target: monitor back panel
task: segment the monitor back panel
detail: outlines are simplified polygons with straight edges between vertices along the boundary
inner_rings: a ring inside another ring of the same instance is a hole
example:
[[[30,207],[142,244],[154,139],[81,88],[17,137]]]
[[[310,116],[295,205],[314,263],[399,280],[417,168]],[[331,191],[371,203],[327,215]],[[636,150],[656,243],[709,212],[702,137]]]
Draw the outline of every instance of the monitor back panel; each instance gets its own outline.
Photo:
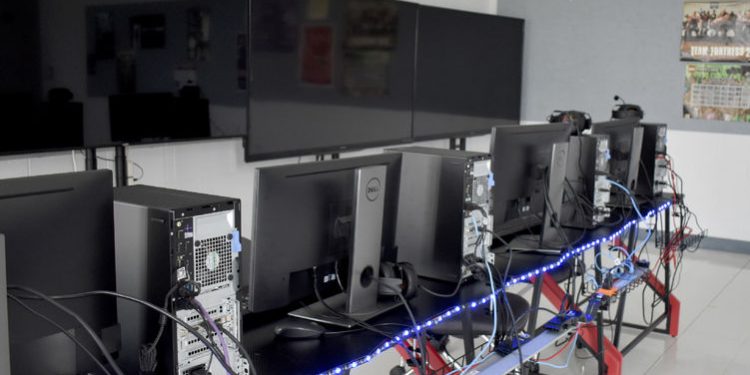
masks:
[[[387,150],[402,153],[402,167],[400,180],[399,207],[397,217],[396,240],[399,261],[411,262],[420,276],[449,281],[457,281],[466,274],[467,270],[464,266],[467,262],[473,263],[482,256],[480,237],[485,246],[491,244],[492,235],[482,235],[483,227],[491,231],[493,223],[491,216],[485,218],[477,207],[481,207],[488,216],[492,213],[490,188],[491,182],[491,163],[489,155],[462,151],[408,147]],[[488,252],[487,257],[494,261],[494,255]]]

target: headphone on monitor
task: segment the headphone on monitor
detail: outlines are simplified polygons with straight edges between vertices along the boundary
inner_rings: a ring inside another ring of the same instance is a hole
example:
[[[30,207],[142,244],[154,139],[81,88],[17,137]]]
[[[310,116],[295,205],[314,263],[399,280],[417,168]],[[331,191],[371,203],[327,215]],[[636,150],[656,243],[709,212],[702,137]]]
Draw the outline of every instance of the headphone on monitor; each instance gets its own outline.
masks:
[[[636,118],[643,119],[644,115],[644,112],[640,106],[636,104],[630,104],[625,102],[619,95],[615,95],[614,98],[615,101],[620,101],[621,103],[615,105],[612,111],[612,119],[617,119]]]
[[[401,293],[407,299],[414,297],[416,295],[418,287],[418,277],[413,265],[407,262],[393,263],[395,262],[383,261],[380,266],[380,273],[378,289],[380,296],[396,296]]]
[[[548,122],[553,123],[565,123],[572,126],[573,134],[579,134],[591,127],[592,121],[591,116],[586,112],[571,110],[556,110],[548,116]]]

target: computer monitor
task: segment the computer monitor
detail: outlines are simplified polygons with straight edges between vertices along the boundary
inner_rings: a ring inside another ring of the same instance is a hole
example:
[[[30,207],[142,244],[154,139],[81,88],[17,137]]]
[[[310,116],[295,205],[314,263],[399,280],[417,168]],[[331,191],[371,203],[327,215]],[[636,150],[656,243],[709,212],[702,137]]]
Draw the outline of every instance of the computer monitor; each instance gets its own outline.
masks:
[[[554,224],[554,215],[560,212],[567,159],[568,140],[571,133],[570,124],[554,124],[519,126],[518,125],[493,127],[491,144],[492,166],[495,184],[493,191],[494,215],[494,229],[497,234],[503,236],[524,232],[539,233],[536,227],[541,224],[550,229]],[[543,229],[539,242],[546,242],[543,237],[556,237],[554,231]]]
[[[360,313],[380,309],[375,304],[377,297],[377,280],[381,258],[395,260],[394,239],[401,155],[397,154],[377,155],[320,162],[261,168],[256,171],[251,249],[243,254],[243,274],[247,278],[249,312],[258,312],[279,308],[314,295],[313,284],[340,293],[327,303],[343,312]],[[345,325],[329,311],[322,312],[332,319],[310,316],[305,317],[331,324]],[[317,308],[312,305],[302,311],[291,315],[300,316]],[[341,293],[337,280],[341,282],[347,293]],[[356,282],[349,283],[344,275]]]
[[[609,135],[610,158],[610,178],[631,190],[636,191],[643,134],[643,130],[639,125],[640,118],[634,117],[592,124],[591,135]],[[616,187],[612,187],[610,205],[618,207],[630,207],[631,203],[628,197],[622,190]]]
[[[0,233],[5,234],[7,283],[31,287],[46,294],[53,295],[99,290],[115,290],[112,175],[110,171],[83,172],[10,179],[0,181]],[[10,300],[9,310],[11,374],[64,374],[97,373],[99,368],[87,355],[59,330],[30,313]],[[116,300],[109,298],[84,298],[66,301],[65,305],[82,317],[100,336],[113,353],[119,349],[120,335],[116,311]],[[28,305],[61,325],[74,335],[102,361],[103,357],[82,328],[61,311],[43,301],[27,300]]]
[[[611,185],[608,180],[609,168],[609,137],[605,135],[575,135],[570,137],[567,170],[564,188],[564,196],[560,219],[561,227],[589,229],[607,220],[612,209],[608,206]]]

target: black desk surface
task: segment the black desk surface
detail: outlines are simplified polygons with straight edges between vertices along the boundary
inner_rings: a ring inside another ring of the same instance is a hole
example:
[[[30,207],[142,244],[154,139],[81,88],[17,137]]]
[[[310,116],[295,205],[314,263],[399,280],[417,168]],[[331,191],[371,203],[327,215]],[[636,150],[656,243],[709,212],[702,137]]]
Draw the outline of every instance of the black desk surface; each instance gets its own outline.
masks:
[[[343,334],[327,335],[318,340],[308,340],[294,341],[277,338],[274,333],[274,328],[278,322],[292,318],[286,317],[261,325],[254,324],[252,314],[245,316],[242,342],[252,357],[259,374],[317,374],[370,354],[387,339],[379,334],[353,328],[354,332]],[[409,301],[418,323],[424,321],[445,310],[462,303],[489,295],[491,289],[479,282],[471,282],[463,285],[460,294],[452,298],[438,298],[422,292]],[[367,322],[388,333],[395,335],[413,326],[404,307],[401,306]],[[423,284],[438,292],[449,293],[455,288],[455,284],[426,280],[422,280]],[[384,323],[399,324],[390,326],[379,326]]]
[[[293,341],[275,337],[274,328],[278,323],[291,318],[287,317],[283,311],[270,318],[268,314],[246,315],[243,320],[244,332],[242,342],[252,357],[259,374],[318,374],[370,354],[387,339],[380,335],[368,331],[356,330],[343,334],[327,335],[317,340]],[[489,295],[489,287],[480,282],[470,282],[463,286],[460,294],[452,298],[440,298],[421,292],[411,300],[410,304],[419,323],[457,305]],[[518,275],[558,260],[560,255],[529,253],[514,253],[509,275]],[[382,330],[396,335],[412,324],[403,306],[402,306],[367,322],[374,325],[386,323],[398,325],[377,327]],[[578,235],[580,245],[606,237],[620,229],[626,222],[638,218],[634,214],[622,216],[626,219],[615,225],[603,226]],[[438,292],[449,293],[455,288],[455,284],[421,279],[426,286]],[[497,254],[495,263],[500,273],[504,271],[508,258],[507,252]],[[558,282],[567,278],[570,270],[562,266],[554,275]],[[661,200],[653,204],[646,204],[641,207],[643,215],[666,201]],[[383,369],[383,373],[387,373],[390,369]]]
[[[495,256],[495,266],[500,273],[504,273],[507,265],[510,261],[510,266],[508,270],[508,276],[514,276],[521,275],[531,270],[535,270],[547,265],[554,263],[560,258],[560,254],[538,252],[532,251],[514,251],[512,257],[504,246],[497,249],[493,249]],[[566,236],[577,245],[587,244],[598,239],[607,237],[624,226],[626,222],[637,218],[637,215],[624,213],[618,211],[614,213],[618,219],[609,224],[586,230],[578,229],[565,229]],[[557,282],[561,282],[570,277],[572,268],[567,264],[564,265],[554,270],[551,274]],[[643,214],[652,208],[651,204],[642,206]]]

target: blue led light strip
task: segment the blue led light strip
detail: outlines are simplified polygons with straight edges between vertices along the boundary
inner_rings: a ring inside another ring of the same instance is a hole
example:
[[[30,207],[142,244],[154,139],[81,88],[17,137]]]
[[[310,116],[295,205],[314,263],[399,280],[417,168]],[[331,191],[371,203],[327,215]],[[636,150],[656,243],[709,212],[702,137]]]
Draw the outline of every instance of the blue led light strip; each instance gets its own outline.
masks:
[[[460,305],[455,306],[411,329],[407,329],[397,335],[393,339],[386,341],[370,354],[322,373],[319,375],[336,375],[363,365],[369,362],[374,358],[402,341],[413,337],[416,332],[435,326],[466,309],[474,309],[491,301],[491,294],[480,299]],[[528,281],[534,277],[544,273],[552,271],[562,266],[567,260],[595,247],[612,241],[634,226],[655,216],[670,207],[672,202],[668,201],[660,206],[650,211],[640,219],[635,219],[628,222],[617,231],[608,236],[568,250],[555,262],[521,275],[514,276],[504,284],[505,289],[519,283]]]

